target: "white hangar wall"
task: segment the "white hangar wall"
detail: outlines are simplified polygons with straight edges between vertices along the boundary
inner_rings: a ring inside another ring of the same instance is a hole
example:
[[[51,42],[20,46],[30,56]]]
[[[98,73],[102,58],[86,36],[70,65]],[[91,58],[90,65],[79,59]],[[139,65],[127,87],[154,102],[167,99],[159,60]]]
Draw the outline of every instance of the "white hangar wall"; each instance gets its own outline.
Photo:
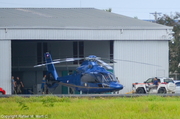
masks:
[[[116,75],[120,81],[120,83],[124,85],[124,89],[119,93],[124,93],[131,92],[132,90],[132,83],[139,82],[143,82],[149,78],[150,77],[156,77],[154,76],[163,77],[168,77],[169,71],[169,58],[168,60],[169,54],[169,50],[168,41],[114,41],[114,59],[120,59],[114,65],[115,76]]]
[[[1,81],[0,86],[0,87],[4,89],[5,90],[7,94],[11,94],[11,41],[9,40],[0,40],[0,68],[1,66],[0,71],[0,76],[1,74],[0,83]]]

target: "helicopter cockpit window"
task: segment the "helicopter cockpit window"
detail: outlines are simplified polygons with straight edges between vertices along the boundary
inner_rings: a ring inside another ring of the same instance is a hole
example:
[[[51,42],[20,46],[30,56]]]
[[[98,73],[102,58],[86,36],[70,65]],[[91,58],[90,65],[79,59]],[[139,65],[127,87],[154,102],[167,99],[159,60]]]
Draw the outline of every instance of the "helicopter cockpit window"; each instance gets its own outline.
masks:
[[[99,82],[103,83],[107,82],[106,77],[105,79],[104,75],[99,73],[100,74],[95,74],[96,77]]]
[[[117,81],[117,80],[114,75],[110,73],[111,74],[99,73],[95,73],[97,72],[90,74],[85,74],[81,77],[81,81],[83,82],[90,83],[104,83],[113,81]]]
[[[96,77],[92,74],[84,74],[81,78],[82,83],[83,82],[90,83],[98,83],[99,82]]]
[[[117,80],[113,74],[104,74],[104,75],[106,79],[106,80],[111,81],[117,81]]]
[[[94,75],[96,76],[98,81],[103,83],[113,81],[117,81],[117,80],[113,74],[105,74],[99,73]]]

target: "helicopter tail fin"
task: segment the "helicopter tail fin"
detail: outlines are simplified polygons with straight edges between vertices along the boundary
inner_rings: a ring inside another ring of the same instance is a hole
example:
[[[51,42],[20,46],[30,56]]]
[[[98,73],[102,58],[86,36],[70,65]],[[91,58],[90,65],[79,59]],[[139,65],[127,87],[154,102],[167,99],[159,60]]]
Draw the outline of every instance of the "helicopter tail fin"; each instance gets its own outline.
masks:
[[[53,77],[56,81],[58,77],[58,75],[53,62],[52,59],[52,58],[49,52],[46,52],[44,55],[46,63],[47,71],[52,74]]]

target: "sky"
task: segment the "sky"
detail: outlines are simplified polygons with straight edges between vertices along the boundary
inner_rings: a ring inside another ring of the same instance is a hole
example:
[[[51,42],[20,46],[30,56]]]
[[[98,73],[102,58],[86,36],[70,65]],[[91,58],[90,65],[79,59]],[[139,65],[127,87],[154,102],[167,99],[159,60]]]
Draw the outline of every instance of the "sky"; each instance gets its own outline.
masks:
[[[176,12],[180,12],[180,1],[178,0],[0,0],[0,8],[97,8],[95,9],[105,10],[111,8],[113,13],[119,14],[131,17],[137,17],[138,19],[147,20],[152,20],[155,18],[154,17],[153,13],[158,12],[156,13],[160,13],[161,17],[164,14],[170,15],[175,13]]]

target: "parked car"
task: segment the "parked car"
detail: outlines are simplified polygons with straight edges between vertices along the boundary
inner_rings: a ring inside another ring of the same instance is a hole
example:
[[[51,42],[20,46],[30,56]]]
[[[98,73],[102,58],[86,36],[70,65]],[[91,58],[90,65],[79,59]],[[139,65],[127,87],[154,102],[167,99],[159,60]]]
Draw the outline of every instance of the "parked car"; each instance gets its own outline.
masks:
[[[172,78],[158,77],[157,78],[158,82],[159,82],[157,87],[155,87],[151,88],[153,84],[153,81],[155,77],[153,77],[148,79],[143,83],[134,83],[132,84],[133,92],[140,94],[149,93],[175,93],[176,87],[176,86]]]
[[[176,88],[175,93],[180,93],[180,80],[174,80],[175,85],[176,83]]]
[[[0,95],[5,95],[6,93],[6,91],[4,89],[0,88]]]

